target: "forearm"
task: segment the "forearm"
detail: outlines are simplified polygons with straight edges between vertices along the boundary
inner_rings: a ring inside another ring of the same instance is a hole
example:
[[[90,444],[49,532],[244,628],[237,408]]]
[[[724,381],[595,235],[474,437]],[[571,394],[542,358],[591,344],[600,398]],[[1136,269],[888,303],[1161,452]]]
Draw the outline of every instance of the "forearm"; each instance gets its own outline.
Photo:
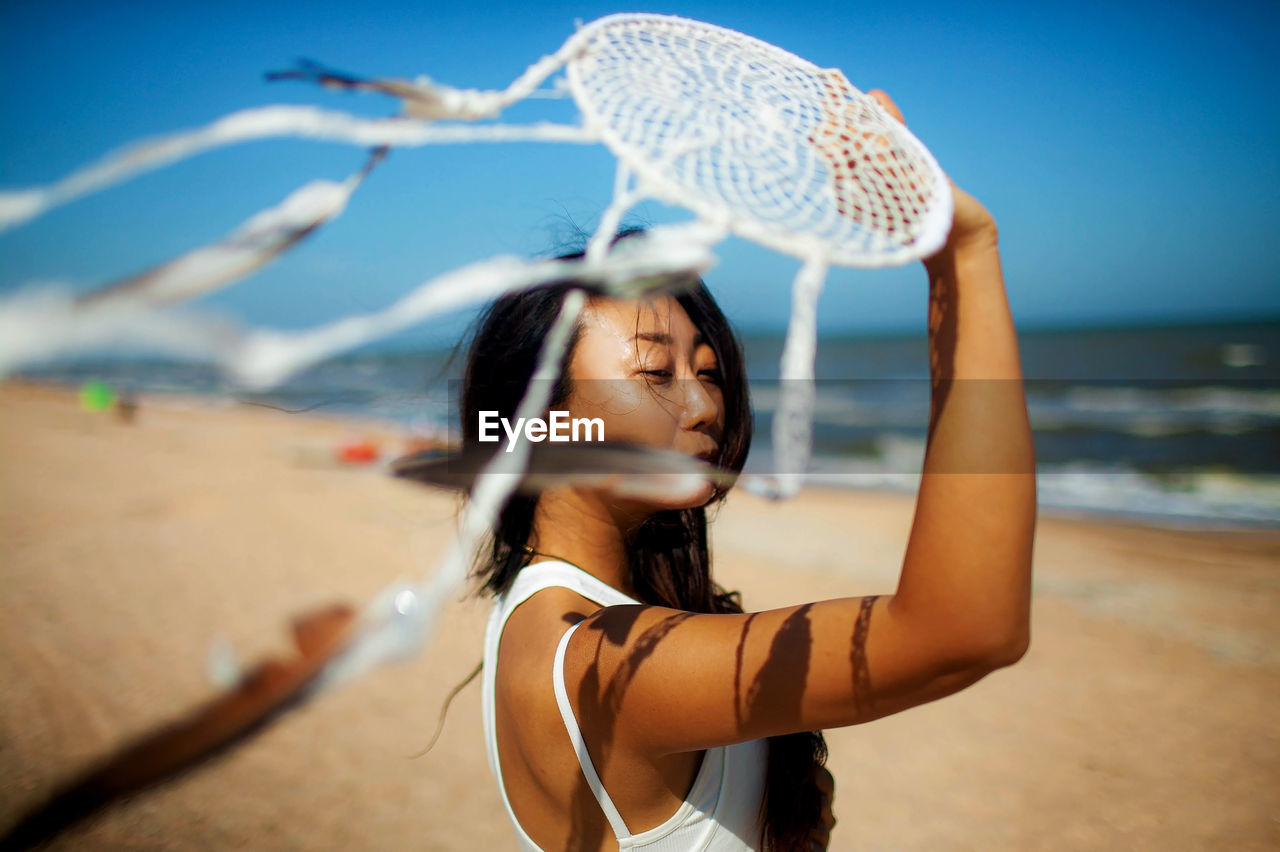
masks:
[[[1031,555],[1036,506],[1033,447],[1021,377],[1016,336],[1005,291],[994,230],[961,246],[950,246],[926,264],[930,280],[929,350],[932,387],[932,405],[924,467],[913,526],[898,591],[890,605],[898,615],[925,623],[929,634],[961,656],[1016,656],[1028,636]]]

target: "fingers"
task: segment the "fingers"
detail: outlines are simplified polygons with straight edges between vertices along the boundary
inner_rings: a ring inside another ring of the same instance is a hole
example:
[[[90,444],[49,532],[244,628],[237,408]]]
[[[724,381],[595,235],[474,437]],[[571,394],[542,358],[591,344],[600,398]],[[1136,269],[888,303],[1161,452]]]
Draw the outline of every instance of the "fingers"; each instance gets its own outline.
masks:
[[[874,99],[887,111],[901,123],[905,125],[905,120],[901,111],[889,96],[882,90],[874,89],[868,91],[866,94]]]

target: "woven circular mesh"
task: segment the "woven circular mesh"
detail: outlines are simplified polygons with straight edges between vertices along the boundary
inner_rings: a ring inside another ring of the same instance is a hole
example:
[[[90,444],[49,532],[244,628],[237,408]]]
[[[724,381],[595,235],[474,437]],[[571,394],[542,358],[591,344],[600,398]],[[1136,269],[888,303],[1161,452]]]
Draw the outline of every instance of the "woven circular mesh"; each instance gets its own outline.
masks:
[[[576,35],[566,75],[585,122],[636,174],[643,189],[671,203],[690,207],[701,216],[727,220],[736,233],[802,258],[823,250],[834,263],[859,266],[895,264],[928,254],[942,245],[950,220],[951,200],[948,182],[923,145],[869,97],[856,90],[838,70],[824,70],[771,45],[736,32],[690,20],[656,15],[615,15],[590,24]]]

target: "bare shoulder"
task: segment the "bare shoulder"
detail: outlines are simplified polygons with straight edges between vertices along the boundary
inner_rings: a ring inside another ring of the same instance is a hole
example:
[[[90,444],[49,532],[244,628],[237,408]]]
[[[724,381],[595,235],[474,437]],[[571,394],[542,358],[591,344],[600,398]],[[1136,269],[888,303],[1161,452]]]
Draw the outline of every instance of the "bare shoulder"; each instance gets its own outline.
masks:
[[[536,692],[549,692],[551,684],[551,665],[559,641],[566,631],[600,609],[599,605],[565,587],[551,587],[538,592],[522,603],[511,613],[502,632],[499,654],[498,688],[529,690]]]
[[[566,631],[600,607],[568,589],[553,586],[535,593],[512,612],[503,629],[495,676],[495,731],[503,788],[522,828],[544,848],[563,848],[570,842],[569,827],[592,825],[598,833],[608,829],[594,801],[581,795],[581,772],[568,737],[560,732],[564,730],[553,688],[553,665],[557,644]]]

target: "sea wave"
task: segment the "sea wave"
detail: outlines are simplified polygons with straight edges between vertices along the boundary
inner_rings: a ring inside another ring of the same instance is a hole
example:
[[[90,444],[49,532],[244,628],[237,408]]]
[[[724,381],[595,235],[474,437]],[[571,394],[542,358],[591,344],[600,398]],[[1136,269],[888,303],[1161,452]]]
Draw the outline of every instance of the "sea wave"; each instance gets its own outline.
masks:
[[[1037,501],[1041,508],[1064,513],[1123,517],[1187,526],[1280,526],[1280,475],[1209,471],[1156,475],[1116,465],[1073,463],[1037,467]],[[924,442],[904,439],[885,440],[880,457],[815,456],[805,482],[822,487],[887,490],[912,494],[919,488]],[[758,471],[767,469],[768,460],[762,456],[747,469]]]

